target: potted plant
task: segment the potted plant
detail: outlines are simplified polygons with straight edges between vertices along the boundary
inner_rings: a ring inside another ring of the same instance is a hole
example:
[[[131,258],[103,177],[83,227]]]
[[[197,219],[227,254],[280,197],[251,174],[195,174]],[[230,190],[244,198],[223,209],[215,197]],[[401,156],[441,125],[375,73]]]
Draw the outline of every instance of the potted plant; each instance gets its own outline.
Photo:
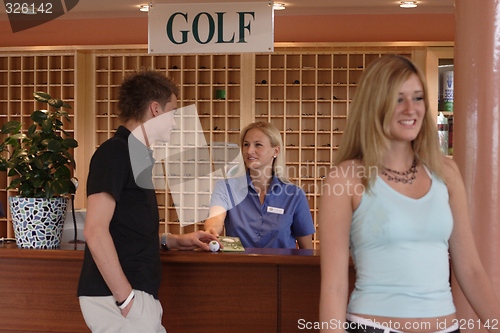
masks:
[[[46,103],[52,110],[36,110],[29,116],[33,122],[27,131],[23,131],[23,124],[18,121],[10,121],[4,124],[1,129],[1,134],[7,135],[0,145],[0,171],[8,172],[6,176],[13,177],[7,189],[17,189],[19,195],[8,197],[17,245],[21,248],[58,248],[60,244],[68,199],[68,194],[74,194],[76,189],[72,179],[72,172],[71,168],[75,169],[75,162],[70,150],[77,147],[78,143],[63,130],[62,118],[70,121],[67,111],[61,108],[71,109],[70,105],[59,99],[52,98],[49,94],[42,92],[34,92],[35,101]]]

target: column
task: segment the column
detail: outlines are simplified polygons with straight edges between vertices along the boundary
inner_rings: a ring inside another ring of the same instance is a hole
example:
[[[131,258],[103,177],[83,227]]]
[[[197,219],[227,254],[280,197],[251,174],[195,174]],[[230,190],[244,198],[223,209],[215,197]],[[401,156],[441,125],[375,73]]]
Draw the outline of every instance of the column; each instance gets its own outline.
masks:
[[[455,49],[454,62],[455,68],[454,115],[454,157],[463,175],[469,199],[472,228],[482,262],[493,282],[496,291],[500,298],[500,90],[500,3],[495,0],[455,0],[456,22]],[[452,280],[453,290],[459,319],[478,319],[457,286],[456,280]],[[475,324],[473,328],[464,330],[468,332],[486,332]]]

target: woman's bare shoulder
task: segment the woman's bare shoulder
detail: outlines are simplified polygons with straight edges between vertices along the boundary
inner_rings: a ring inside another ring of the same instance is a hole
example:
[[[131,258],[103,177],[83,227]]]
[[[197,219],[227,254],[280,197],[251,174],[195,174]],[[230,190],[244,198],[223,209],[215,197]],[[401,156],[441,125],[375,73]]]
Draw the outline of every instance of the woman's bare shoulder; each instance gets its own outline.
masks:
[[[443,177],[446,184],[452,184],[459,179],[461,179],[461,175],[458,166],[454,160],[448,157],[443,157]]]

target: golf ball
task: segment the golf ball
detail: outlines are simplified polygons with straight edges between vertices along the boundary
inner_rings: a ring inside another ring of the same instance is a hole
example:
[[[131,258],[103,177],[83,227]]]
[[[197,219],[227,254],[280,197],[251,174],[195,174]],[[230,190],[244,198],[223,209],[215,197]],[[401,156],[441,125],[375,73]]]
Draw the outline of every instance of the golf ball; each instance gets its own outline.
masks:
[[[218,242],[214,240],[209,243],[209,247],[212,252],[217,252],[219,250],[220,246]]]

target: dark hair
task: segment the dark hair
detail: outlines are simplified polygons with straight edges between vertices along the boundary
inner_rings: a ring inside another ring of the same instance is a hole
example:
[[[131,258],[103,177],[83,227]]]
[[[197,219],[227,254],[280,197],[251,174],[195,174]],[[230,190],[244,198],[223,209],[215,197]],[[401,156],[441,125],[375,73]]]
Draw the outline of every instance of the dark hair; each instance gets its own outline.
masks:
[[[124,122],[133,119],[138,121],[142,120],[146,109],[151,102],[156,101],[163,107],[170,101],[172,94],[178,96],[179,89],[175,82],[161,73],[153,70],[143,70],[126,75],[119,89],[118,103],[119,117]]]

